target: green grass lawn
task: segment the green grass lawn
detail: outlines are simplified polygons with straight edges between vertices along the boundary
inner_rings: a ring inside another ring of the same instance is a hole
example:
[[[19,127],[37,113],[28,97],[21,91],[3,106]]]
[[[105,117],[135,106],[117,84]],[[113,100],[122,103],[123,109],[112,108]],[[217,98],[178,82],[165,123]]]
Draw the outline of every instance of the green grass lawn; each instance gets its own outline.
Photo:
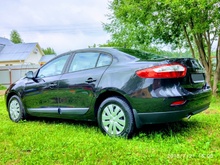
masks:
[[[94,164],[178,164],[220,164],[220,99],[213,98],[210,109],[192,117],[189,121],[185,119],[182,121],[174,123],[157,125],[147,125],[136,133],[132,139],[112,138],[103,135],[95,123],[70,121],[37,119],[29,121],[25,121],[17,123],[13,123],[9,118],[5,108],[3,96],[0,96],[0,120],[1,124],[0,129],[0,164],[12,165],[15,164],[57,164],[83,164],[87,165]]]
[[[6,90],[6,87],[5,87],[0,84],[0,90]]]

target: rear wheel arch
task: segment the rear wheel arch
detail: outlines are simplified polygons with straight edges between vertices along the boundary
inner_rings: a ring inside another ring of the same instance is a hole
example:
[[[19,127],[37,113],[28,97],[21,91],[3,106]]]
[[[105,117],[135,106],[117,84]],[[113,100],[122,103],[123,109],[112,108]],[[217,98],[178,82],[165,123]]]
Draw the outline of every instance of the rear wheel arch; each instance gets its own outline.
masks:
[[[108,90],[104,92],[99,95],[96,100],[94,107],[94,113],[96,114],[94,114],[97,119],[97,116],[99,107],[104,100],[110,97],[117,97],[122,99],[128,104],[132,111],[132,107],[130,103],[126,97],[122,94],[121,93],[109,90]],[[132,113],[133,115],[133,110]]]

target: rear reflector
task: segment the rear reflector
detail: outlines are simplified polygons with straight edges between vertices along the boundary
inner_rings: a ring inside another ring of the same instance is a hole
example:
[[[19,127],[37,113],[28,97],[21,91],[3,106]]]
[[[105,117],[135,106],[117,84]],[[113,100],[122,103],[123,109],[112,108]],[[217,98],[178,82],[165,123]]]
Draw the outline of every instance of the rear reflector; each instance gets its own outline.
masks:
[[[176,101],[170,104],[172,105],[169,106],[177,106],[182,105],[186,103],[186,100],[179,100],[177,101]]]
[[[171,63],[173,64],[167,64],[156,66],[155,66],[148,68],[140,70],[139,69],[136,73],[139,77],[144,78],[180,78],[185,77],[187,70],[187,68],[180,64],[176,63]]]

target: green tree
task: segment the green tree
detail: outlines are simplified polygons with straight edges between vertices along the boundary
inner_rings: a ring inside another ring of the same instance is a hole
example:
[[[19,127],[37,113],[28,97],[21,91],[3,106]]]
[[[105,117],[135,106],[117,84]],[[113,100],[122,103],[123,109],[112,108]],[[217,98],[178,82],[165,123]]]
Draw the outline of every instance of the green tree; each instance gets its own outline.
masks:
[[[144,48],[151,44],[169,44],[175,47],[182,48],[187,48],[191,51],[192,57],[198,57],[205,68],[207,81],[212,87],[213,93],[215,94],[217,90],[217,85],[220,72],[220,4],[219,0],[134,0],[113,0],[110,4],[110,9],[113,13],[108,15],[110,23],[104,24],[104,29],[108,32],[112,34],[112,39],[110,43],[114,43],[122,46],[125,45],[129,47],[140,48]],[[216,61],[214,73],[212,74],[212,53],[214,49]],[[211,83],[212,76],[214,81]]]
[[[45,55],[56,54],[53,48],[47,47],[49,48],[43,49],[41,50],[43,51]]]
[[[20,36],[20,35],[16,30],[12,30],[10,34],[10,39],[13,43],[18,44],[18,43],[22,43],[23,41]]]

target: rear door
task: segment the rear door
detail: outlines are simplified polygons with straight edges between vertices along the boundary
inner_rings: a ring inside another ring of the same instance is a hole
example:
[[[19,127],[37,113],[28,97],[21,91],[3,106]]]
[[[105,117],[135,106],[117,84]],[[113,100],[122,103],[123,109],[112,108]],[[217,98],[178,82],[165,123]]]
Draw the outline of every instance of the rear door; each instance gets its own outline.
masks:
[[[108,67],[111,63],[112,59],[111,55],[101,53],[97,52],[84,52],[80,53],[76,53],[73,58],[68,68],[66,73],[61,76],[59,83],[59,113],[64,116],[68,118],[76,118],[77,116],[85,114],[89,109],[91,102],[95,95],[96,89],[97,91],[97,86],[103,74]]]

